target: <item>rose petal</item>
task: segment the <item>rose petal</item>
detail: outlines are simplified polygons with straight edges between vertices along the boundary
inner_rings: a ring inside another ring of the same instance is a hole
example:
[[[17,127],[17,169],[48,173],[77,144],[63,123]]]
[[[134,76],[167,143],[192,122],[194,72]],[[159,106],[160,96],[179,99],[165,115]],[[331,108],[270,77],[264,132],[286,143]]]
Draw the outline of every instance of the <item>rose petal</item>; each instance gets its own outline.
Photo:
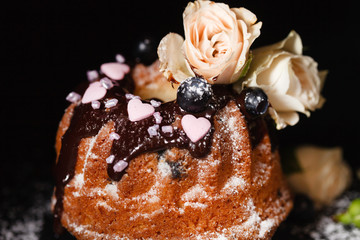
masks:
[[[161,40],[157,50],[159,58],[160,64],[160,72],[162,72],[166,78],[170,80],[173,78],[179,83],[183,81],[189,77],[194,76],[194,74],[191,70],[182,52],[182,47],[184,40],[180,35],[173,33],[169,33]]]

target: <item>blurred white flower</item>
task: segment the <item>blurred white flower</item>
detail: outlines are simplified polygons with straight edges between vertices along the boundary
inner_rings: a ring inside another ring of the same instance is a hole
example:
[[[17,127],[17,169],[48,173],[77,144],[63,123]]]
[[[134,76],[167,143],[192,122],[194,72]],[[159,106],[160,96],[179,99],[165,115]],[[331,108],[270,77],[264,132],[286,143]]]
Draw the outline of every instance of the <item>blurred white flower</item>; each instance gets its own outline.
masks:
[[[332,148],[323,148],[312,146],[302,146],[295,149],[295,156],[301,168],[301,171],[292,174],[288,176],[288,181],[292,189],[296,192],[305,194],[316,203],[317,206],[329,204],[345,190],[351,184],[351,171],[349,167],[343,159],[343,155],[342,148],[338,147]]]

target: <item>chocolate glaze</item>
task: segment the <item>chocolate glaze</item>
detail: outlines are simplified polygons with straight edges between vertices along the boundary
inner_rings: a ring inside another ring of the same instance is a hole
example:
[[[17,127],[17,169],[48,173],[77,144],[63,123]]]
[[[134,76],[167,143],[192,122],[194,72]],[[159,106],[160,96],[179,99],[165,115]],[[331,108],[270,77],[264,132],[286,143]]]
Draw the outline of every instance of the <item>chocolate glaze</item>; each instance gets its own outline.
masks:
[[[136,122],[132,122],[128,119],[127,108],[128,99],[124,96],[127,91],[122,88],[127,85],[129,81],[124,80],[106,92],[106,96],[100,100],[101,105],[100,109],[93,109],[90,103],[86,104],[78,104],[74,109],[73,115],[69,126],[62,138],[62,145],[57,164],[55,168],[56,174],[56,186],[55,195],[57,199],[54,211],[54,228],[56,233],[60,234],[62,231],[60,220],[63,209],[63,202],[64,188],[74,176],[75,167],[78,153],[78,147],[81,139],[96,136],[102,127],[111,121],[115,123],[115,131],[121,138],[113,141],[111,152],[115,157],[114,161],[108,165],[107,171],[109,176],[112,180],[119,181],[126,171],[119,172],[115,172],[113,167],[118,161],[122,160],[129,163],[135,157],[143,153],[161,151],[174,147],[182,149],[187,149],[193,157],[200,158],[206,156],[210,150],[214,128],[213,126],[209,131],[202,139],[195,143],[191,142],[181,127],[175,128],[172,134],[159,131],[157,136],[152,137],[148,134],[147,129],[156,124],[154,116]],[[192,114],[198,117],[206,117],[213,125],[213,116],[231,100],[235,100],[238,104],[242,101],[237,99],[239,95],[233,92],[230,85],[213,85],[213,96],[205,111],[200,113]],[[170,125],[187,113],[179,107],[175,100],[162,104],[154,110],[160,113],[163,119],[159,126]],[[249,119],[248,124],[251,137],[251,143],[253,148],[267,130],[263,118],[254,121]],[[112,98],[118,99],[118,104],[114,107],[107,109],[104,107],[106,101]],[[83,93],[86,88],[82,87],[79,93]]]

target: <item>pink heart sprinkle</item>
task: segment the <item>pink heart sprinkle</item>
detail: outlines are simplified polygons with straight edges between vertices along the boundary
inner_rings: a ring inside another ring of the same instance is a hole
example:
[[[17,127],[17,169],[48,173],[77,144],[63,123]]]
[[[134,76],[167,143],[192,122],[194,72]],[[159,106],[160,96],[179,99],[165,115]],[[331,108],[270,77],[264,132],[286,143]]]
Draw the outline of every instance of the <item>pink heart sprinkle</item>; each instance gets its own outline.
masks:
[[[102,73],[103,73],[110,78],[114,80],[122,80],[126,74],[130,71],[130,67],[128,65],[121,63],[115,62],[111,62],[113,63],[106,63],[102,64],[100,68]]]
[[[189,137],[191,141],[195,143],[205,136],[210,129],[211,125],[210,121],[207,119],[203,117],[196,118],[195,116],[188,114],[184,116],[183,115],[181,122],[183,129],[188,137]]]
[[[129,120],[132,121],[132,122],[141,120],[146,118],[152,116],[155,111],[155,109],[152,105],[145,103],[141,103],[143,102],[139,99],[133,98],[135,99],[131,99],[128,104],[127,109],[129,117]]]
[[[98,100],[102,98],[106,95],[107,90],[104,88],[100,82],[96,81],[96,82],[91,83],[85,92],[83,96],[82,101],[83,104],[88,103],[93,101]]]

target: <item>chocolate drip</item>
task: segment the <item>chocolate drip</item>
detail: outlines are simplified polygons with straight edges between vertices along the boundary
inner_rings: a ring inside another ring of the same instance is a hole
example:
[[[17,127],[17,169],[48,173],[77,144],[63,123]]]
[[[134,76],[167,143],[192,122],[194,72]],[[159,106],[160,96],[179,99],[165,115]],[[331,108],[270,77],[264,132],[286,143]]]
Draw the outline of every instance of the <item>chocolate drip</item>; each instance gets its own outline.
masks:
[[[149,117],[140,121],[132,122],[128,119],[127,106],[128,100],[125,96],[125,92],[121,86],[116,86],[109,90],[103,100],[100,100],[101,104],[100,109],[93,109],[90,103],[86,104],[79,104],[74,110],[70,125],[62,138],[62,145],[56,169],[56,189],[55,193],[57,200],[54,211],[56,232],[61,233],[61,226],[60,222],[63,205],[62,201],[65,187],[73,177],[78,153],[78,149],[81,139],[96,136],[102,127],[111,121],[115,123],[115,131],[121,138],[113,141],[111,152],[115,157],[114,161],[108,165],[107,171],[110,178],[116,181],[121,179],[125,171],[118,172],[114,171],[114,165],[121,160],[128,162],[142,153],[159,151],[174,147],[184,149],[188,149],[191,155],[198,158],[203,157],[209,153],[211,144],[212,135],[214,131],[213,126],[209,131],[202,139],[195,143],[191,142],[181,127],[175,128],[172,133],[164,133],[160,131],[158,135],[151,137],[147,131],[149,127],[156,124],[154,117]],[[231,89],[227,86],[220,86],[215,88],[214,95],[207,109],[203,112],[195,114],[196,117],[204,117],[208,119],[213,123],[213,117],[218,110],[225,106],[231,98]],[[181,109],[175,101],[162,104],[154,110],[160,113],[162,120],[158,127],[173,124],[177,118],[188,113]],[[107,109],[103,106],[107,100],[115,97],[118,101],[116,106]]]
[[[128,163],[134,158],[144,153],[151,152],[162,151],[169,148],[175,147],[188,150],[193,157],[200,158],[206,156],[210,150],[214,129],[213,118],[217,111],[224,107],[231,99],[235,99],[240,96],[235,94],[229,85],[214,85],[212,99],[204,112],[193,114],[197,117],[205,117],[213,124],[209,131],[202,139],[195,143],[191,142],[181,127],[174,127],[173,133],[163,133],[160,129],[157,136],[150,136],[148,132],[148,128],[156,124],[155,118],[151,117],[138,121],[132,122],[128,119],[127,106],[128,100],[125,96],[126,92],[120,84],[107,91],[106,96],[100,102],[102,106],[98,109],[93,109],[90,103],[77,105],[74,110],[70,125],[62,138],[62,145],[56,167],[56,188],[55,193],[57,200],[54,211],[55,231],[59,234],[63,231],[60,222],[63,209],[63,202],[64,188],[74,176],[75,167],[78,153],[78,149],[81,139],[96,136],[102,127],[109,122],[114,122],[115,126],[115,131],[121,138],[112,142],[111,154],[115,157],[113,162],[108,165],[107,171],[110,178],[116,181],[120,180],[126,171],[118,172],[114,171],[114,165],[121,160]],[[171,125],[182,116],[188,113],[181,109],[175,101],[162,104],[154,110],[160,113],[162,120],[158,127]],[[254,131],[259,125],[257,121],[250,121],[248,125],[250,129],[251,139],[256,139],[266,132],[266,127]],[[105,108],[105,102],[115,97],[118,101],[116,106],[109,108]],[[253,147],[256,142],[252,140]],[[122,84],[126,84],[125,80]]]

